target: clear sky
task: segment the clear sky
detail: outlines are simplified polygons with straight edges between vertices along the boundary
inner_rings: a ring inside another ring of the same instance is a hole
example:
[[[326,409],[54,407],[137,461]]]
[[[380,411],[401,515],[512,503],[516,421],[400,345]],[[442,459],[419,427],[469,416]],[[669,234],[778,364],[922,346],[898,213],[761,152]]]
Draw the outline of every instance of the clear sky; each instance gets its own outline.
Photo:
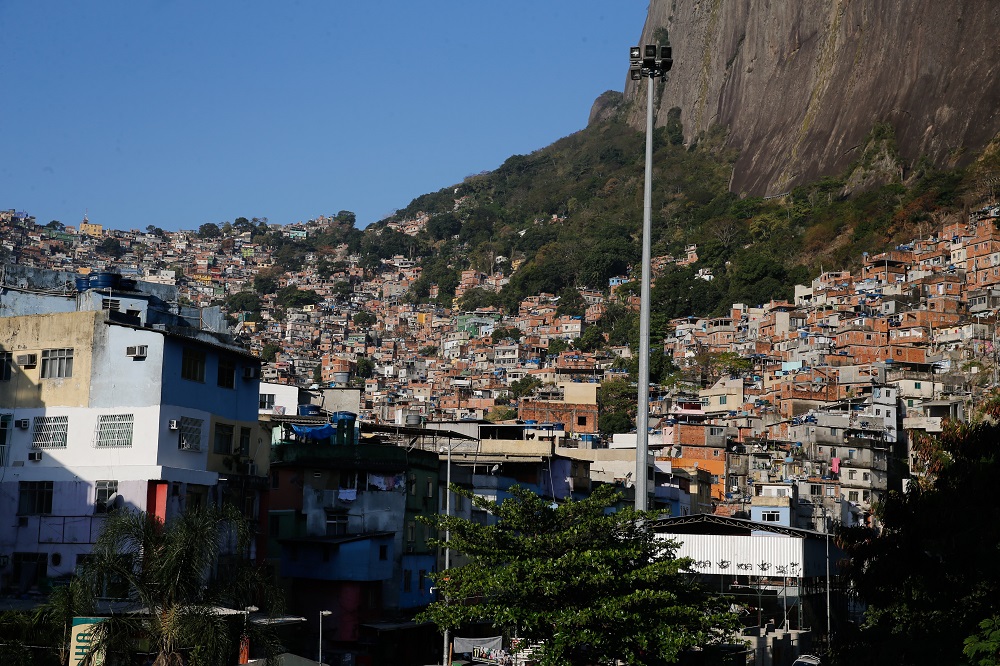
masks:
[[[243,215],[288,224],[347,209],[357,213],[359,227],[383,218],[416,197],[459,182],[469,174],[497,168],[509,155],[531,152],[585,127],[593,99],[606,90],[623,90],[628,72],[628,48],[639,39],[648,4],[634,0],[152,0],[0,0],[0,79],[4,100],[0,109],[0,209],[25,210],[43,224],[53,219],[76,226],[87,212],[91,222],[118,229],[194,229],[206,222],[222,223]]]

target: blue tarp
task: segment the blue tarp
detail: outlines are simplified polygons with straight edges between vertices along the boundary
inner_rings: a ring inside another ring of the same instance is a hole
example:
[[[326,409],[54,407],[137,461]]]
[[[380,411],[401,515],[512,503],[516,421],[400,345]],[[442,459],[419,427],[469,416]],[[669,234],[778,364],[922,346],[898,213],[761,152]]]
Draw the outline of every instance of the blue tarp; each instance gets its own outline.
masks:
[[[330,424],[325,424],[321,426],[303,426],[294,424],[290,426],[298,438],[313,440],[322,440],[332,438],[336,433],[336,428]]]

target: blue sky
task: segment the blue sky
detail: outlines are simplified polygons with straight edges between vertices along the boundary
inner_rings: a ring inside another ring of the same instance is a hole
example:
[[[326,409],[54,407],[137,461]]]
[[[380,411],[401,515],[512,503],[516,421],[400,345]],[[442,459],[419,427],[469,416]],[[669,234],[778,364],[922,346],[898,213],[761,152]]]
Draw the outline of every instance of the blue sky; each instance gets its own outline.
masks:
[[[417,196],[461,181],[467,175],[498,167],[509,155],[530,152],[585,127],[593,100],[606,89],[623,90],[628,70],[627,48],[639,39],[648,4],[634,0],[439,0],[411,1],[101,0],[95,2],[0,0],[0,73],[5,101],[0,112],[0,209],[26,210],[42,223],[54,219],[75,226],[87,211],[90,221],[119,229],[195,229],[202,224],[257,216],[285,225],[346,209],[357,213],[359,227],[381,219]]]

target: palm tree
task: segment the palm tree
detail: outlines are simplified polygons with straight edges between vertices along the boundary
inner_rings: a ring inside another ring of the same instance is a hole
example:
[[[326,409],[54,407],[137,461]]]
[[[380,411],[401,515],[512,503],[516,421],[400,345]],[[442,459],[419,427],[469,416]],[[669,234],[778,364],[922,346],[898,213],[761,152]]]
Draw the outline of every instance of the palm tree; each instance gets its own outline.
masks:
[[[95,626],[91,655],[104,654],[109,661],[131,662],[135,654],[155,655],[154,666],[234,663],[241,632],[246,631],[252,643],[272,658],[280,649],[272,631],[246,622],[243,613],[227,614],[220,609],[244,610],[253,604],[280,611],[280,598],[258,568],[239,555],[247,552],[251,532],[247,521],[234,509],[201,508],[186,511],[164,524],[154,514],[121,510],[109,515],[83,571],[93,590],[109,585],[127,588],[127,598],[135,605],[132,612],[114,615]],[[220,572],[219,556],[232,553],[235,564]]]
[[[75,617],[93,615],[94,597],[92,589],[83,578],[74,577],[67,584],[54,587],[45,603],[37,608],[32,618],[32,624],[51,636],[61,631],[57,652],[59,663],[64,665],[68,663],[70,656],[69,652],[70,632]]]

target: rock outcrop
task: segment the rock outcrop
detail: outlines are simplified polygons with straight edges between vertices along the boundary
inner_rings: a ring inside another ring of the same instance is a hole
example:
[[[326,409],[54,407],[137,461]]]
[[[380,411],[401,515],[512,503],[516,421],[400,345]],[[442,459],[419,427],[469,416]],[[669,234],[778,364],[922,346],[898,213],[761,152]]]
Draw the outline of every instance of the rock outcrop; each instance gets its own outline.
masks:
[[[902,161],[926,157],[939,166],[963,165],[1000,132],[1000,1],[987,0],[832,0],[823,3],[797,0],[652,0],[639,44],[654,43],[668,31],[675,63],[665,83],[657,86],[657,125],[663,125],[670,107],[681,107],[686,142],[717,124],[728,129],[728,143],[741,151],[732,176],[731,191],[752,195],[777,195],[803,182],[842,172],[858,158],[866,137],[876,125],[891,125]],[[646,82],[627,82],[625,98],[631,102],[629,123],[644,128]]]

